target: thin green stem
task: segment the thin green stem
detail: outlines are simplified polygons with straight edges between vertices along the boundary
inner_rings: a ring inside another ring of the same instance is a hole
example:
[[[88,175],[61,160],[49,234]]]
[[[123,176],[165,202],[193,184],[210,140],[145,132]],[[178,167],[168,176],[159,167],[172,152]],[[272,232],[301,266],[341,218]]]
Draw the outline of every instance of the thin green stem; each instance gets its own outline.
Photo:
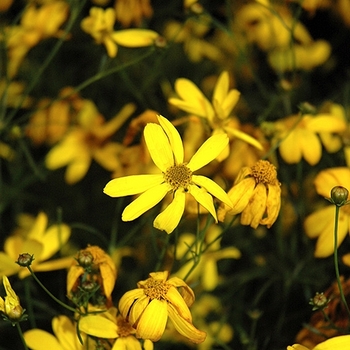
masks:
[[[22,342],[23,346],[25,350],[29,350],[25,341],[22,330],[20,326],[19,322],[16,322],[16,327]]]
[[[78,310],[72,307],[71,307],[60,300],[51,293],[41,282],[37,277],[29,265],[28,267],[27,267],[32,276],[35,280],[40,286],[53,300],[66,309],[74,313],[76,313]]]
[[[350,311],[344,295],[344,294],[340,278],[338,260],[338,249],[337,251],[338,245],[338,229],[339,213],[340,207],[336,205],[335,208],[336,208],[335,215],[334,239],[334,261],[336,277],[340,295],[341,300],[348,314],[349,320],[350,318]]]

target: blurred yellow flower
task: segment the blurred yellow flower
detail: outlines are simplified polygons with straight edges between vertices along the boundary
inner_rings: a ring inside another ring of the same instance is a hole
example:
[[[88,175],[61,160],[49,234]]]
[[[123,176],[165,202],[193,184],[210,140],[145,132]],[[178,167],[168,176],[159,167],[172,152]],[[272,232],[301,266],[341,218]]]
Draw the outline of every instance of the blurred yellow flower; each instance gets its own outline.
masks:
[[[31,267],[33,271],[49,271],[66,268],[72,263],[73,257],[65,257],[47,261],[51,257],[56,254],[69,239],[71,231],[69,227],[64,223],[52,225],[48,228],[48,216],[41,211],[36,218],[29,220],[29,226],[23,230],[10,236],[5,240],[4,247],[4,251],[0,253],[0,276],[3,275],[9,276],[18,273],[19,278],[24,278],[30,274],[28,270],[15,263],[18,259],[19,255],[23,253],[28,253],[35,256]]]
[[[22,318],[24,311],[20,303],[19,297],[17,296],[15,292],[12,288],[10,283],[7,277],[3,276],[2,280],[6,293],[4,300],[1,296],[0,299],[0,312],[2,312],[9,320],[14,322],[18,321]]]
[[[295,115],[279,120],[273,124],[274,134],[272,144],[278,146],[280,154],[284,161],[291,164],[299,163],[303,157],[310,165],[315,165],[320,161],[322,154],[322,144],[318,134],[321,133],[342,133],[346,128],[346,123],[338,117],[328,113],[322,113],[315,115],[308,114],[302,115]]]
[[[239,100],[240,94],[239,90],[229,88],[229,75],[227,71],[223,71],[220,75],[215,86],[211,103],[198,87],[191,81],[184,78],[180,78],[175,81],[175,91],[180,98],[169,98],[169,103],[187,112],[206,119],[214,134],[225,133],[231,136],[241,139],[259,149],[263,149],[259,141],[238,129],[236,120],[230,115]],[[226,158],[230,152],[228,144],[222,156],[220,156],[220,160]]]
[[[169,271],[150,273],[150,277],[146,280],[138,282],[138,288],[127,292],[123,295],[119,302],[119,309],[122,315],[136,330],[136,336],[145,339],[149,339],[153,341],[158,341],[163,335],[169,317],[177,331],[194,343],[200,343],[205,340],[206,334],[193,326],[192,321],[192,317],[189,308],[194,301],[194,294],[192,290],[184,281],[179,278],[175,277],[168,279]],[[180,293],[177,288],[182,289]]]
[[[129,29],[117,31],[113,29],[115,21],[115,10],[111,8],[104,9],[96,7],[91,7],[89,16],[83,19],[81,23],[81,27],[84,31],[92,36],[97,44],[103,44],[106,48],[109,57],[116,57],[119,45],[127,47],[143,47],[152,45],[159,35],[155,31],[146,29]]]
[[[111,307],[107,312],[95,314],[91,314],[80,318],[79,323],[79,329],[83,332],[89,335],[100,338],[115,339],[111,350],[141,350],[142,348],[145,350],[153,350],[153,343],[148,339],[141,341],[135,337],[136,331],[121,315],[117,315],[117,310],[115,307]],[[143,347],[141,344],[143,341]]]
[[[259,160],[254,166],[242,168],[235,182],[233,187],[229,190],[228,195],[233,204],[233,208],[228,208],[227,206],[221,205],[218,211],[218,216],[220,221],[224,220],[226,214],[233,215],[241,213],[241,224],[250,226],[256,229],[259,225],[266,225],[269,229],[276,220],[278,216],[281,204],[281,192],[280,183],[277,178],[277,172],[275,167],[269,161],[263,160]]]
[[[191,194],[197,202],[209,211],[217,222],[217,218],[212,196],[216,197],[227,205],[231,205],[226,193],[222,188],[209,178],[199,175],[194,175],[193,172],[201,168],[213,160],[226,146],[228,142],[227,134],[219,134],[211,137],[202,145],[188,163],[184,163],[184,152],[181,138],[175,127],[164,117],[158,116],[159,125],[154,123],[148,123],[144,130],[144,137],[149,151],[154,162],[162,174],[154,174],[127,176],[111,180],[104,188],[104,193],[112,197],[118,197],[143,193],[123,210],[122,221],[132,221],[160,202],[169,192],[173,194],[173,201],[155,219],[153,225],[158,229],[171,233],[177,226],[184,212],[186,194]]]
[[[106,122],[92,101],[85,100],[77,117],[78,125],[72,127],[62,140],[50,150],[46,157],[46,165],[48,169],[55,170],[66,165],[65,181],[69,184],[74,184],[82,179],[86,174],[93,159],[110,172],[117,171],[121,166],[118,156],[124,146],[115,142],[108,142],[108,140],[122,125],[125,121],[135,111],[135,105],[131,103],[124,106],[120,112],[114,117]]]
[[[350,346],[350,335],[343,335],[341,336],[336,336],[338,337],[331,338],[315,346],[314,348],[310,349],[307,347],[303,346],[299,344],[295,344],[287,347],[287,350],[344,350],[349,348]]]
[[[148,18],[152,17],[153,13],[153,9],[150,0],[116,0],[114,5],[115,11],[115,16],[116,20],[120,22],[123,27],[129,27],[133,24],[138,27],[143,23],[144,18]]]
[[[309,238],[317,238],[317,240],[314,255],[319,258],[324,258],[333,254],[334,250],[334,227],[335,209],[334,205],[330,205],[315,211],[306,218],[304,224],[305,232]],[[330,198],[331,189],[336,186],[342,186],[350,190],[350,169],[346,167],[340,167],[338,168],[331,168],[320,172],[316,177],[314,181],[317,193],[321,196],[328,198]],[[338,248],[350,230],[350,205],[346,205],[339,208],[338,236]]]
[[[241,255],[240,251],[234,247],[229,247],[221,248],[220,242],[221,240],[222,228],[216,224],[209,227],[206,233],[205,240],[205,244],[202,245],[202,253],[198,256],[199,262],[188,277],[187,281],[191,284],[197,283],[199,279],[204,290],[210,291],[216,288],[219,283],[220,279],[217,265],[217,261],[223,259],[238,259]],[[195,249],[196,236],[192,234],[182,234],[179,239],[176,249],[176,259],[179,260],[187,257],[188,261],[174,274],[179,278],[184,279],[193,266],[193,260],[192,260]]]
[[[67,316],[63,315],[56,316],[52,320],[52,327],[54,335],[46,331],[39,329],[32,329],[28,331],[24,332],[24,338],[28,347],[35,350],[41,350],[45,349],[56,350],[82,350],[93,349],[90,347],[88,347],[80,343],[77,335],[77,331],[75,322],[71,321]],[[81,331],[80,335],[85,344],[86,339],[86,335]]]
[[[117,269],[111,257],[103,250],[97,246],[88,246],[86,249],[80,250],[69,270],[67,276],[67,294],[71,299],[81,286],[81,283],[86,282],[95,282],[99,284],[102,294],[109,300],[111,299],[111,295],[117,278]]]

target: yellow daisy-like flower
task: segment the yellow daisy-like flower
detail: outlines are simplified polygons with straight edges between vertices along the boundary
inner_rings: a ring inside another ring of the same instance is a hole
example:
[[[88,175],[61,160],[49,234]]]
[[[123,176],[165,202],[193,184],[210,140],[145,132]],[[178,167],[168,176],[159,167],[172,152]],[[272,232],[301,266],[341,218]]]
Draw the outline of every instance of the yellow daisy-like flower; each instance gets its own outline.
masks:
[[[72,127],[62,140],[50,150],[45,159],[46,165],[48,169],[53,170],[66,166],[65,181],[69,184],[74,184],[82,179],[86,174],[93,159],[103,167],[109,171],[117,171],[121,166],[118,156],[122,149],[122,145],[118,143],[109,141],[109,139],[122,125],[125,121],[135,110],[135,106],[131,103],[124,106],[120,112],[110,120],[106,122],[92,101],[85,100],[78,116],[78,125]]]
[[[314,255],[319,258],[324,258],[333,254],[334,250],[334,221],[335,209],[334,205],[329,205],[316,211],[308,216],[305,221],[304,224],[305,231],[308,237],[317,239]],[[340,167],[338,168],[333,168],[322,171],[315,178],[314,183],[318,194],[329,199],[332,188],[336,186],[342,186],[350,190],[350,169],[346,167]],[[346,236],[350,231],[350,205],[346,205],[339,208],[338,236],[338,248],[344,240]]]
[[[26,331],[23,335],[27,345],[30,349],[41,350],[47,349],[54,350],[85,350],[89,348],[82,344],[81,344],[77,335],[76,324],[70,320],[67,316],[63,315],[52,318],[52,327],[54,335],[46,331],[39,329],[33,329]],[[81,332],[80,335],[85,345],[86,335]]]
[[[115,10],[111,8],[104,9],[96,7],[91,7],[89,16],[83,19],[81,23],[81,27],[84,31],[92,36],[97,44],[103,44],[106,48],[107,52],[110,57],[116,57],[119,45],[127,47],[143,47],[152,45],[159,36],[155,31],[146,29],[127,29],[118,31],[114,31],[113,29],[115,21]]]
[[[302,116],[298,115],[294,115],[278,121],[273,124],[274,134],[272,144],[278,146],[280,154],[284,161],[291,164],[299,163],[303,157],[310,165],[315,165],[320,161],[322,154],[322,144],[318,134],[333,133],[342,133],[346,128],[346,123],[338,117],[328,113],[321,113],[316,115],[306,114]]]
[[[145,339],[149,339],[153,341],[157,341],[162,337],[169,317],[177,331],[194,343],[200,343],[204,341],[206,337],[205,333],[195,328],[192,323],[192,317],[189,308],[194,301],[194,294],[191,288],[182,280],[176,277],[168,279],[169,271],[159,272],[150,273],[150,277],[146,280],[138,282],[138,288],[127,292],[123,295],[119,302],[119,309],[122,315],[136,330],[136,336]],[[177,289],[181,287],[181,294]]]
[[[3,300],[0,296],[0,312],[2,312],[9,320],[14,321],[12,322],[18,321],[22,318],[24,311],[20,303],[19,297],[17,296],[15,292],[12,288],[10,283],[7,277],[3,275],[3,284],[6,292],[6,296]]]
[[[251,167],[246,167],[242,169],[235,182],[233,187],[229,190],[228,194],[233,204],[233,208],[229,208],[223,205],[220,206],[218,213],[219,220],[223,221],[226,214],[233,215],[241,213],[241,224],[245,225],[249,225],[254,228],[257,228],[259,224],[264,225],[270,228],[276,220],[278,216],[281,204],[281,192],[280,183],[277,178],[276,168],[269,162],[265,160],[259,160],[256,164]]]
[[[343,336],[338,336],[327,340],[317,345],[312,349],[309,349],[309,348],[299,344],[295,344],[287,347],[287,350],[341,350],[348,349],[350,346],[350,335],[341,335]]]
[[[118,197],[143,193],[123,210],[122,221],[130,221],[135,219],[157,204],[169,193],[173,193],[173,201],[155,219],[153,225],[158,229],[171,233],[177,226],[182,216],[185,206],[186,194],[192,195],[198,203],[208,210],[217,223],[217,217],[213,201],[212,194],[228,206],[232,205],[225,191],[217,184],[207,177],[193,174],[193,172],[201,168],[217,157],[229,142],[226,134],[220,134],[212,136],[201,146],[188,163],[184,163],[184,151],[181,138],[175,127],[164,117],[158,116],[159,125],[154,123],[148,123],[144,130],[145,141],[153,161],[160,170],[161,174],[137,175],[127,176],[111,180],[104,188],[104,193],[112,197]]]
[[[214,134],[224,132],[231,136],[236,137],[245,141],[259,149],[263,149],[262,145],[254,138],[236,128],[236,121],[231,117],[231,113],[238,101],[241,93],[238,90],[229,88],[229,75],[227,71],[223,71],[220,75],[214,89],[212,100],[212,102],[209,101],[198,87],[191,81],[184,78],[180,78],[175,81],[175,90],[180,98],[170,98],[168,102],[182,110],[206,119],[208,122]],[[228,156],[229,152],[229,146],[227,146],[225,152],[224,158]]]
[[[34,260],[31,266],[33,271],[49,271],[66,268],[72,263],[73,257],[65,257],[47,261],[51,257],[59,251],[62,246],[68,242],[71,231],[68,225],[62,223],[53,225],[47,228],[48,222],[48,218],[45,213],[40,212],[35,220],[30,220],[29,228],[25,228],[24,232],[12,235],[5,240],[4,247],[4,251],[0,253],[0,275],[5,275],[9,276],[18,273],[20,278],[24,278],[30,274],[28,270],[19,266],[16,262],[20,254],[27,253],[34,256]]]

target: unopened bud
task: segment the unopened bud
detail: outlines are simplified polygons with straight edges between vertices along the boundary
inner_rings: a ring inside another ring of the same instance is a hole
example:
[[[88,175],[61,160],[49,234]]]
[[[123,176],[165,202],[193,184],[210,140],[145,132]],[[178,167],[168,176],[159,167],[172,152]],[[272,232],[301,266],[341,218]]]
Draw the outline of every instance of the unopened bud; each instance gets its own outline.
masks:
[[[340,207],[346,204],[347,204],[349,192],[345,187],[341,186],[336,186],[332,188],[331,193],[331,202],[337,206]]]
[[[313,306],[313,310],[318,310],[326,308],[330,301],[330,299],[325,296],[323,292],[321,293],[316,292],[316,295],[312,298],[310,300],[309,304]]]
[[[77,261],[81,267],[85,268],[90,267],[93,263],[93,257],[91,253],[89,251],[85,250],[81,250],[78,255],[77,260]]]
[[[31,266],[32,263],[34,259],[34,255],[28,254],[30,253],[23,253],[21,254],[20,254],[16,263],[22,267],[27,267]]]

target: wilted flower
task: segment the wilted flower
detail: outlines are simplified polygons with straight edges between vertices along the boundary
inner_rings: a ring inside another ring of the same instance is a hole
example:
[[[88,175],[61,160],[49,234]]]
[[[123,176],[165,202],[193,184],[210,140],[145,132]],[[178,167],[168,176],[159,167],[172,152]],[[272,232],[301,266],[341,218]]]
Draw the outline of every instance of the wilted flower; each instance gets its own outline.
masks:
[[[158,341],[162,336],[164,332],[168,318],[169,317],[177,331],[194,343],[200,343],[205,340],[206,334],[193,326],[192,321],[192,317],[189,308],[194,301],[194,294],[191,288],[182,280],[176,277],[168,279],[169,271],[150,273],[150,277],[146,280],[138,282],[138,288],[127,292],[123,295],[119,302],[119,309],[122,315],[136,330],[136,336],[154,341]],[[176,289],[181,288],[181,293]]]
[[[226,214],[233,215],[241,213],[241,224],[250,226],[256,229],[259,225],[266,225],[269,229],[276,220],[278,216],[281,204],[281,192],[280,183],[277,178],[277,172],[275,167],[269,161],[263,160],[259,160],[256,164],[251,167],[246,167],[241,170],[235,182],[233,187],[229,190],[228,195],[233,204],[233,208],[228,208],[227,206],[221,205],[218,211],[218,216],[220,221],[224,220]]]
[[[210,162],[226,147],[228,140],[226,134],[220,134],[210,137],[195,154],[188,163],[184,162],[184,152],[181,138],[175,127],[164,117],[158,116],[159,125],[154,123],[148,123],[144,130],[146,144],[153,160],[162,174],[136,175],[112,179],[104,188],[104,192],[111,197],[118,197],[143,193],[123,210],[122,221],[132,221],[160,202],[168,193],[173,193],[173,200],[154,220],[153,226],[170,234],[176,228],[183,214],[185,206],[186,194],[192,195],[198,203],[208,210],[217,222],[216,213],[212,196],[216,197],[230,206],[230,201],[222,188],[209,178],[199,175],[194,175],[193,172],[201,168]]]

